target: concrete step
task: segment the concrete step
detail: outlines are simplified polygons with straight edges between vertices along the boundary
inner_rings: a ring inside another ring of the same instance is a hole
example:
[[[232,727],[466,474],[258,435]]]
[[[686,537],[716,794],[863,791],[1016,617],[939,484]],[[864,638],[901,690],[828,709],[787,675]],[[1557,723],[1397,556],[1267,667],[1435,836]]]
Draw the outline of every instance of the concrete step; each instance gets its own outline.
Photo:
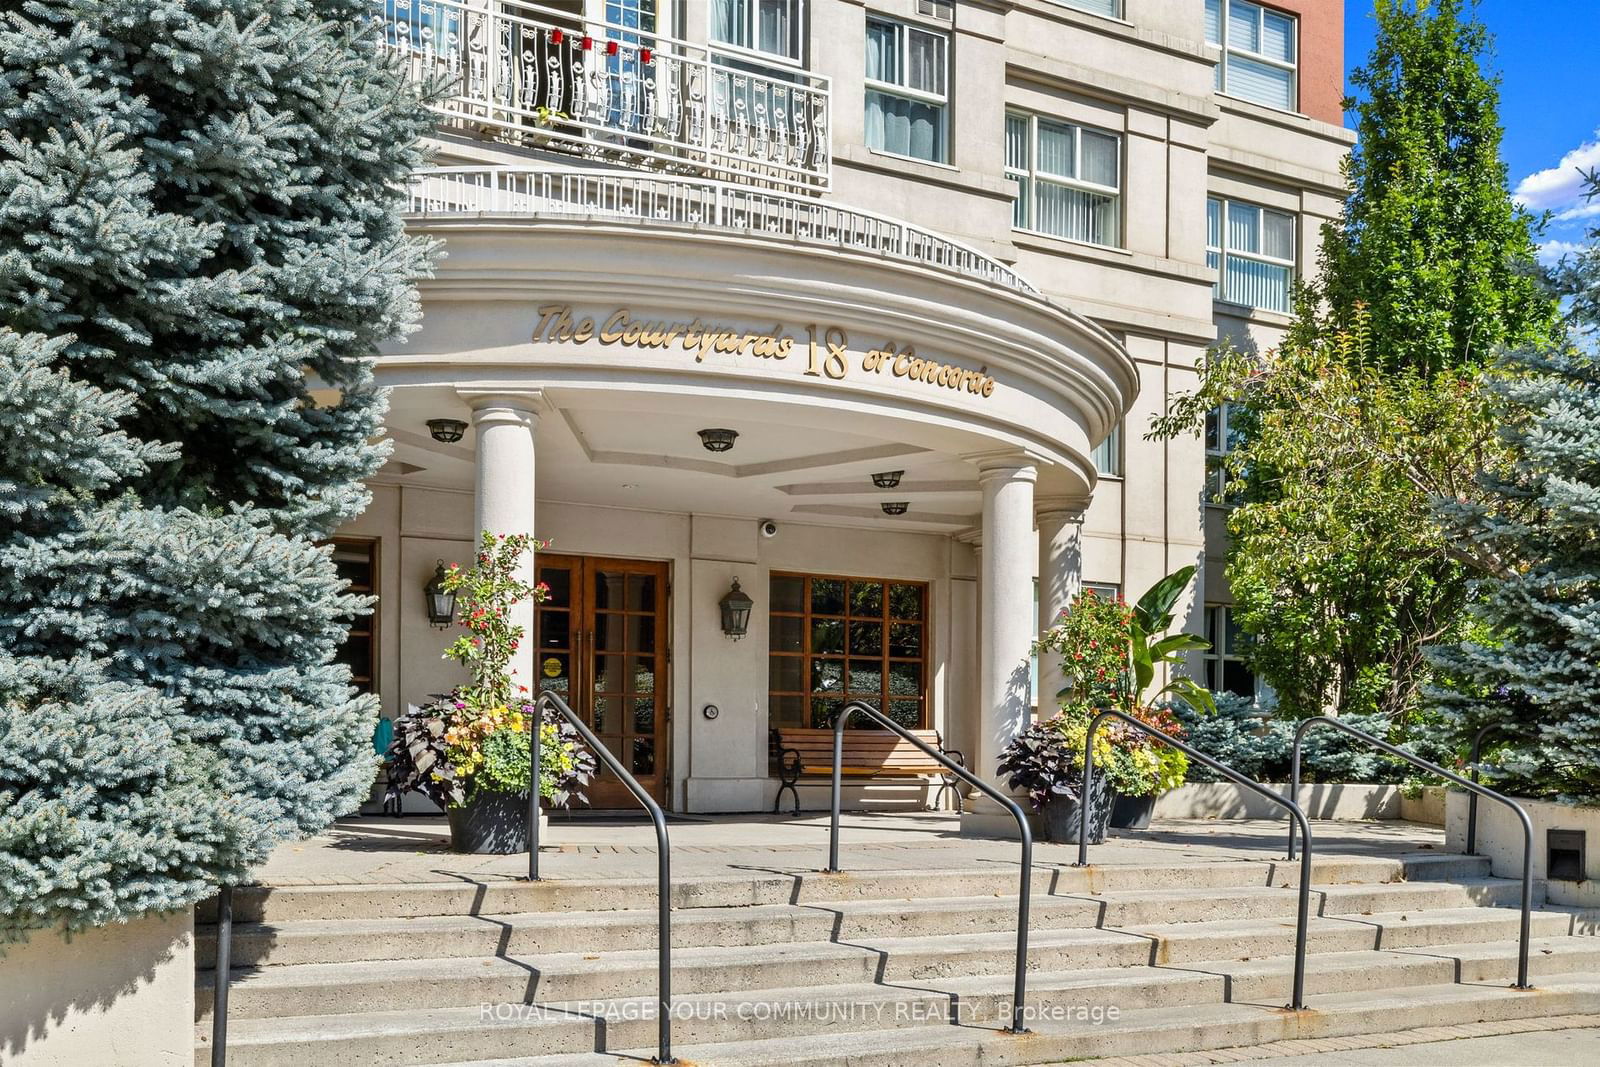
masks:
[[[654,909],[655,879],[572,880],[556,879],[535,883],[508,879],[501,881],[259,887],[242,887],[233,894],[235,923],[464,915],[494,915],[562,911],[600,911]],[[990,871],[957,870],[879,871],[849,869],[853,860],[847,847],[842,851],[843,875],[811,870],[756,876],[689,877],[674,881],[673,908],[722,907],[867,899],[926,899],[1015,894],[1017,875],[1006,867]],[[1034,892],[1085,893],[1189,888],[1210,889],[1299,884],[1299,864],[1266,858],[1215,862],[1077,867],[1035,864]],[[1484,878],[1490,873],[1487,858],[1420,852],[1397,857],[1325,856],[1313,862],[1313,884],[1373,883]],[[195,908],[198,924],[214,923],[214,901],[205,901]],[[825,842],[819,841],[817,865],[826,862]]]
[[[1592,973],[1549,975],[1537,993],[1514,992],[1497,986],[1432,983],[1376,992],[1371,989],[1319,995],[1309,1012],[1292,1012],[1248,1002],[1206,1003],[1220,976],[1179,971],[1122,988],[1088,975],[1075,982],[1042,974],[1030,996],[1029,1035],[999,1033],[995,1023],[1009,1017],[1004,992],[891,989],[881,986],[804,989],[794,998],[682,999],[674,1011],[674,1053],[683,1061],[722,1067],[759,1067],[803,1062],[814,1067],[1028,1064],[1160,1050],[1171,1052],[1395,1030],[1407,1027],[1600,1011],[1600,980]],[[354,1067],[395,1062],[395,1049],[405,1049],[405,1063],[471,1064],[475,1067],[615,1065],[621,1052],[647,1058],[654,1053],[656,1026],[649,1000],[633,1000],[609,1005],[544,1007],[496,1019],[492,1008],[426,1009],[237,1021],[230,1033],[230,1061],[243,1067]],[[196,1064],[206,1063],[208,1032],[197,1028]],[[773,1014],[788,1004],[790,1015]]]
[[[239,1019],[387,1010],[398,987],[412,1003],[441,1007],[503,1002],[595,1001],[634,996],[655,987],[656,951],[632,949],[623,951],[300,964],[235,971],[230,1013]],[[673,953],[673,983],[678,993],[689,994],[1005,974],[1014,966],[1015,935],[1006,931],[934,936],[684,948]],[[1088,928],[1034,929],[1030,941],[1030,967],[1046,971],[1188,963],[1198,961],[1286,956],[1293,951],[1294,922],[1288,918],[1161,924],[1117,929]],[[1473,907],[1352,917],[1317,917],[1310,925],[1309,950],[1314,954],[1514,940],[1520,917],[1514,909]],[[1541,911],[1532,917],[1536,936],[1563,936],[1573,931],[1572,915]],[[200,973],[196,993],[197,1018],[209,1015],[213,975]]]
[[[235,924],[232,954],[236,967],[322,962],[612,951],[653,948],[658,937],[655,912],[635,909],[624,911],[536,913],[520,915],[293,921],[268,924]],[[684,909],[672,915],[674,947],[755,945],[1014,930],[1017,905],[1011,892],[981,897],[951,897],[920,901],[848,900],[813,904]],[[1126,891],[1076,895],[1035,894],[1031,906],[1032,929],[1204,922],[1222,919],[1293,916],[1298,898],[1293,889],[1256,886],[1239,888]],[[1313,914],[1344,915],[1514,905],[1520,900],[1520,884],[1500,878],[1453,881],[1317,886],[1312,895]],[[214,926],[197,930],[197,963],[204,968],[214,966]]]

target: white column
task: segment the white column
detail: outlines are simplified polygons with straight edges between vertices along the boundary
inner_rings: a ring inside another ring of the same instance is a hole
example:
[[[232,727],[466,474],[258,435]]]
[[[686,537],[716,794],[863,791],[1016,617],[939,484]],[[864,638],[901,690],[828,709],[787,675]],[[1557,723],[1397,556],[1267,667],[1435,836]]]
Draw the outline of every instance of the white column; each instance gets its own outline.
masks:
[[[524,533],[535,536],[535,437],[539,391],[510,393],[463,394],[472,408],[472,423],[476,444],[475,539],[483,530],[498,534]],[[531,600],[515,605],[511,620],[522,627],[524,636],[512,658],[513,684],[535,689],[538,679],[534,669],[533,608]],[[531,552],[525,559],[518,577],[531,584],[537,574]]]
[[[1000,750],[1030,722],[1030,648],[1036,627],[1032,604],[1032,585],[1036,544],[1033,526],[1034,496],[1037,468],[1032,458],[1018,455],[982,459],[979,464],[983,506],[980,575],[980,672],[977,743],[968,766],[986,779],[999,782],[995,769]],[[1016,825],[991,802],[974,803],[968,818],[963,818],[963,830],[976,833],[1006,833],[1006,824]]]
[[[1082,558],[1081,531],[1086,501],[1051,498],[1040,501],[1037,515],[1039,599],[1038,629],[1041,633],[1052,627],[1080,590],[1082,581]],[[1066,685],[1059,655],[1044,655],[1039,662],[1038,709],[1040,718],[1049,718],[1057,712],[1056,694]]]

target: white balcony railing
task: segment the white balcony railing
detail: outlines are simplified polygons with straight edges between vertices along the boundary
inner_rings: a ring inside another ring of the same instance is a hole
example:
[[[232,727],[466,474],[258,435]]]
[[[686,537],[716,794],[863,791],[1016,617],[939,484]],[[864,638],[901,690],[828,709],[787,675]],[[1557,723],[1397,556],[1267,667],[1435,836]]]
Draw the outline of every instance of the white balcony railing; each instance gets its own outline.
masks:
[[[457,215],[494,215],[597,218],[697,225],[753,233],[897,259],[953,272],[1032,295],[1039,292],[1006,265],[962,243],[907,222],[806,196],[722,181],[631,172],[525,167],[452,167],[421,170],[411,186],[409,214],[423,218]]]
[[[443,79],[450,87],[436,107],[448,128],[505,142],[574,153],[599,162],[815,191],[827,188],[830,176],[828,80],[805,71],[729,54],[657,33],[511,0],[380,0],[383,46],[401,54],[414,77]]]

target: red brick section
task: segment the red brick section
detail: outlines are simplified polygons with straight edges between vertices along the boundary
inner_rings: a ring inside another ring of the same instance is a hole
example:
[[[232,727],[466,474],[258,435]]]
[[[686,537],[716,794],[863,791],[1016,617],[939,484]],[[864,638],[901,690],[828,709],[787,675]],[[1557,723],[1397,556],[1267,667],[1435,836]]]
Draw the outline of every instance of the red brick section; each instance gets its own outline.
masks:
[[[1269,6],[1298,16],[1299,60],[1299,112],[1335,125],[1343,125],[1341,102],[1344,93],[1343,6],[1338,0],[1271,0]]]

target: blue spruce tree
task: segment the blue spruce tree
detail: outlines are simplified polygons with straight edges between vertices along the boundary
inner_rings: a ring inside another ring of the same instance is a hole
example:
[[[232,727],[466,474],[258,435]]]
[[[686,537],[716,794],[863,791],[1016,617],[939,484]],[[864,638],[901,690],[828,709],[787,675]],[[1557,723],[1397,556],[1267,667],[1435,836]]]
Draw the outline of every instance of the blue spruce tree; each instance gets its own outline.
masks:
[[[1434,658],[1456,685],[1439,695],[1466,740],[1485,724],[1496,727],[1486,739],[1485,780],[1523,795],[1600,803],[1600,353],[1600,229],[1595,229],[1587,249],[1557,273],[1568,299],[1570,344],[1562,348],[1514,351],[1503,358],[1494,385],[1512,458],[1508,468],[1485,474],[1486,504],[1453,504],[1447,511],[1459,535],[1473,539],[1498,561],[1498,574],[1475,582],[1475,612],[1481,625],[1480,638],[1437,651]],[[1600,180],[1590,174],[1590,197],[1600,195]]]
[[[279,840],[316,831],[363,799],[371,781],[373,700],[356,696],[334,655],[362,601],[347,594],[320,539],[366,506],[363,480],[381,464],[382,393],[373,387],[371,360],[379,344],[412,328],[418,313],[413,280],[427,270],[431,249],[403,233],[399,202],[429,122],[416,89],[376,50],[369,4],[351,0],[29,0],[0,14],[0,438],[0,936],[64,922],[73,928],[191,904],[218,881],[239,881]]]

